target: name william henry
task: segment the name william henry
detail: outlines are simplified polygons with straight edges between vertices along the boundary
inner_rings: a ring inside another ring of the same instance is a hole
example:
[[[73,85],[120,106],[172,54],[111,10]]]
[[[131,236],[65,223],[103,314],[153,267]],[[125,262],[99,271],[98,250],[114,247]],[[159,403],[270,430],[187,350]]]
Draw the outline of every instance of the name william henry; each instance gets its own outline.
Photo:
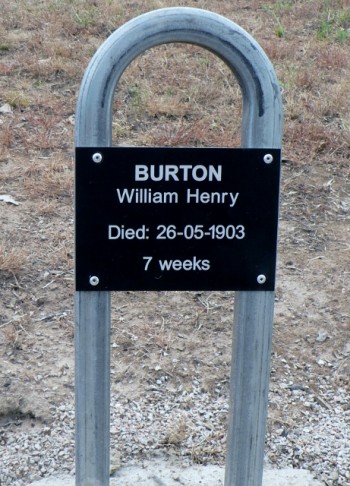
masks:
[[[140,188],[123,189],[117,188],[116,193],[119,203],[123,204],[127,203],[140,204],[177,204],[179,201],[179,194],[176,192],[164,192],[154,191],[151,189],[138,189]],[[187,189],[185,196],[186,203],[205,204],[229,204],[229,207],[234,207],[238,199],[239,193],[227,192],[202,192],[198,189]]]

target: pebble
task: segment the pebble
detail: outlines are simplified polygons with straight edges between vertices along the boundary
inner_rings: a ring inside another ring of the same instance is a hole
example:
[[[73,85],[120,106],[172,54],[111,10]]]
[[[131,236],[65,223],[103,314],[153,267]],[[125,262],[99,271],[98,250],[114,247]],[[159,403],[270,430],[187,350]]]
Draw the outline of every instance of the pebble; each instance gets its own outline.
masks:
[[[144,458],[150,459],[156,455],[176,454],[190,463],[194,458],[202,463],[223,464],[225,460],[227,417],[229,402],[227,394],[220,388],[215,396],[204,393],[199,380],[194,380],[192,390],[169,393],[166,380],[159,379],[154,390],[136,400],[131,401],[125,397],[112,395],[111,410],[111,464],[116,456],[124,464]],[[307,414],[300,414],[298,426],[289,428],[285,426],[270,427],[266,444],[266,460],[278,468],[291,467],[306,469],[312,472],[317,479],[325,484],[349,486],[350,430],[350,411],[346,407],[349,403],[349,397],[345,389],[339,388],[335,397],[325,386],[321,401],[315,402],[312,394],[279,386],[279,392],[273,394],[273,403],[282,409],[287,404],[307,408]],[[0,486],[25,486],[38,479],[64,472],[74,474],[74,405],[72,396],[70,401],[60,405],[54,412],[54,422],[49,426],[36,427],[33,431],[26,432],[15,429],[0,428],[0,455],[1,459]],[[322,407],[322,400],[326,401],[330,408]]]

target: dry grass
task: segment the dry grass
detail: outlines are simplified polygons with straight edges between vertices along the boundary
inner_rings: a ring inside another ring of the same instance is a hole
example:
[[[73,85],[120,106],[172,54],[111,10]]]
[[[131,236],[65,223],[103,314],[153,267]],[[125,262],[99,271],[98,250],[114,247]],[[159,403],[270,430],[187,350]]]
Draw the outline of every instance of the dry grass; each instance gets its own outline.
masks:
[[[194,46],[181,45],[161,46],[147,52],[132,63],[125,72],[117,93],[115,105],[115,122],[118,128],[114,138],[115,143],[122,141],[118,133],[122,128],[122,135],[128,133],[130,143],[145,145],[231,146],[239,144],[241,111],[241,99],[237,82],[225,64],[209,52]],[[206,107],[205,115],[202,108],[205,103]]]
[[[4,75],[1,84],[1,103],[8,103],[15,109],[11,120],[5,120],[1,133],[2,145],[6,148],[21,147],[27,151],[47,151],[71,147],[72,129],[69,119],[75,108],[75,95],[85,66],[98,45],[120,24],[143,11],[174,5],[191,5],[192,2],[154,1],[146,6],[139,2],[98,1],[94,2],[72,1],[29,2],[20,0],[4,5],[0,29],[0,67]],[[291,132],[298,134],[298,124],[309,133],[325,133],[324,138],[341,145],[348,139],[349,115],[346,107],[350,88],[345,76],[349,66],[347,32],[350,14],[346,2],[323,0],[305,1],[252,2],[232,8],[231,2],[196,2],[196,6],[217,11],[240,23],[258,39],[275,65],[283,92],[286,117],[286,158],[292,158],[289,153]],[[240,138],[240,95],[236,81],[223,63],[205,50],[194,46],[161,46],[143,54],[127,69],[119,87],[115,102],[114,143],[162,145],[238,145]],[[307,139],[311,152],[315,152],[314,141]],[[336,126],[328,121],[336,120]]]
[[[19,248],[7,247],[0,245],[0,276],[2,272],[16,274],[24,269],[26,265],[27,260],[27,256],[23,248]]]

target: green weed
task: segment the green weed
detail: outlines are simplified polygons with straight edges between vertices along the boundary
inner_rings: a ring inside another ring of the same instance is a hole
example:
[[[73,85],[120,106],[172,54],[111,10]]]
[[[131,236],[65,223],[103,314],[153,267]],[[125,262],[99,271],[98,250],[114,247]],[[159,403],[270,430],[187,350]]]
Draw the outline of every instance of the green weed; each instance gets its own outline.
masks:
[[[86,28],[90,26],[95,23],[96,19],[97,13],[98,12],[96,8],[92,8],[84,9],[80,11],[77,10],[72,7],[72,10],[74,15],[74,19],[78,26],[82,28]]]
[[[275,34],[278,38],[282,38],[285,37],[286,33],[285,27],[283,26],[279,16],[278,16],[276,12],[279,12],[282,8],[282,10],[286,8],[288,3],[288,6],[290,2],[277,2],[277,3],[273,5],[274,6],[270,5],[264,7],[266,11],[270,13],[276,23]]]
[[[283,26],[282,25],[278,25],[275,31],[275,35],[276,33],[277,37],[282,38],[285,36],[285,30]]]
[[[349,34],[350,35],[348,30],[340,29],[339,28],[336,32],[335,37],[337,41],[341,43],[345,43],[349,38]]]
[[[321,39],[325,39],[328,38],[331,32],[331,23],[328,21],[322,21],[317,31],[317,37]]]
[[[328,39],[335,40],[339,42],[345,42],[349,38],[350,20],[350,9],[340,10],[332,7],[332,3],[328,0],[324,2],[324,9],[322,13],[320,23],[317,29],[317,37],[321,39]]]

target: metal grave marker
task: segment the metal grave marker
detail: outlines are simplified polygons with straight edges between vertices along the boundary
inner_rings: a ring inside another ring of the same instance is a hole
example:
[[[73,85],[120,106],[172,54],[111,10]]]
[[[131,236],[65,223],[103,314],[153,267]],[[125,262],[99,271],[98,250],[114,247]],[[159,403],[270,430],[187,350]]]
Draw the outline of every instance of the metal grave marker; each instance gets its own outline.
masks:
[[[78,98],[76,124],[76,318],[75,339],[76,347],[76,486],[104,486],[109,484],[110,387],[110,290],[235,290],[233,349],[225,486],[261,486],[262,481],[274,299],[282,114],[281,96],[273,67],[258,43],[239,26],[219,15],[200,9],[181,7],[156,10],[132,19],[113,33],[99,48],[86,70]],[[243,105],[241,148],[208,148],[112,147],[112,101],[120,77],[131,62],[146,50],[158,45],[175,42],[195,44],[211,51],[226,62],[241,86]]]

